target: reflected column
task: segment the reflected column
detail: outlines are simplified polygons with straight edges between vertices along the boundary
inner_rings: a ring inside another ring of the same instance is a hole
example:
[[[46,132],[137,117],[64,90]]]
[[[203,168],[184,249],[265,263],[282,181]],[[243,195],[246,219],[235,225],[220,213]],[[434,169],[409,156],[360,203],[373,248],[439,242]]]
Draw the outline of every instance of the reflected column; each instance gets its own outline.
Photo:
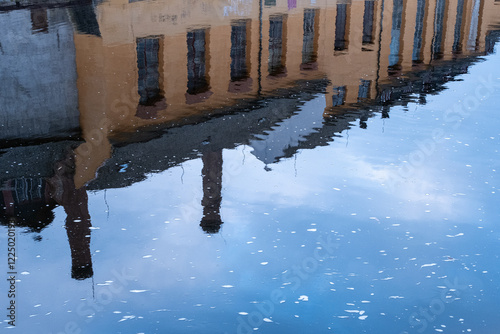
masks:
[[[222,175],[223,161],[222,150],[213,151],[209,150],[204,152],[202,157],[203,167],[202,171],[203,183],[203,198],[201,203],[203,207],[203,216],[200,225],[205,232],[211,234],[218,233],[223,223],[220,216],[220,209],[222,198]]]

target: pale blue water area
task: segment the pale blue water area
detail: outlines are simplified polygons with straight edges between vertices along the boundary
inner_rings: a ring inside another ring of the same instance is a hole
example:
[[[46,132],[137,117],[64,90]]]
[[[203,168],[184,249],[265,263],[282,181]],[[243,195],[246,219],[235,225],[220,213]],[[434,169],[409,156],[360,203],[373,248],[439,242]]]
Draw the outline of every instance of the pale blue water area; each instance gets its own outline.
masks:
[[[17,316],[15,326],[9,325],[6,317],[8,282],[0,279],[2,333],[418,333],[497,333],[500,326],[500,262],[499,195],[500,179],[500,130],[498,118],[500,99],[500,44],[496,44],[494,51],[475,60],[463,74],[453,73],[453,80],[440,82],[445,89],[411,93],[385,104],[389,117],[382,117],[380,103],[361,107],[370,117],[349,110],[336,121],[324,117],[326,91],[322,85],[291,96],[257,100],[255,114],[262,106],[295,102],[289,115],[260,131],[248,130],[248,140],[219,144],[215,133],[183,156],[172,158],[165,147],[181,133],[208,132],[219,125],[238,121],[238,111],[226,117],[209,118],[194,131],[189,125],[162,132],[148,140],[116,145],[109,160],[86,188],[91,225],[82,230],[90,245],[91,266],[79,274],[73,262],[81,248],[68,244],[68,214],[61,204],[50,207],[54,217],[37,232],[25,226],[16,227],[16,294]],[[211,164],[222,169],[213,178],[222,180],[219,194],[221,223],[200,228],[209,199],[204,190],[202,170]],[[3,277],[8,277],[7,259],[8,227],[0,226]],[[23,146],[3,145],[2,157],[29,163],[16,149]],[[218,153],[206,153],[202,148],[218,146]],[[335,128],[343,118],[348,126]],[[3,204],[6,213],[9,206],[5,196]]]

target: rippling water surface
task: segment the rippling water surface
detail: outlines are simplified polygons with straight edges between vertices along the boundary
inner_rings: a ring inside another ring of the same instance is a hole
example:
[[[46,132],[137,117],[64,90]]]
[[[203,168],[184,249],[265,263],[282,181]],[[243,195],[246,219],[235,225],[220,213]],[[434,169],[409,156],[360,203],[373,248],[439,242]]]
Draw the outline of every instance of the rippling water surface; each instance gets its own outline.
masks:
[[[2,333],[497,333],[499,327],[499,239],[500,135],[498,113],[500,98],[500,4],[492,0],[445,0],[306,1],[296,0],[114,1],[0,1],[0,209]]]

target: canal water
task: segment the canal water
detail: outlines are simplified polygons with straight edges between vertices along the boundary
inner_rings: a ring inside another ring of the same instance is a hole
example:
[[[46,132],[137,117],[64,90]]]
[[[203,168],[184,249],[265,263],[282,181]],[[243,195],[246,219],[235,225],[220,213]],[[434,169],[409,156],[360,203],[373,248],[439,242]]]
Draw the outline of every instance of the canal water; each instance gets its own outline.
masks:
[[[330,2],[317,0],[91,1],[0,1],[0,228],[2,333],[437,333],[496,333],[500,327],[499,244],[500,131],[497,111],[500,103],[500,4],[493,0],[379,0]]]

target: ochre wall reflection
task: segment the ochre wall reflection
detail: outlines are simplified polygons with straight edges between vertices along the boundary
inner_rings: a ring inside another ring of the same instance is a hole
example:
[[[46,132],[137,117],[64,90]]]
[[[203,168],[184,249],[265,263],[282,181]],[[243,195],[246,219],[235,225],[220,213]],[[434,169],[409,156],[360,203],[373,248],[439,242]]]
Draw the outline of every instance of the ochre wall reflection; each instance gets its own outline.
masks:
[[[425,70],[442,62],[469,55],[475,55],[488,49],[488,31],[498,16],[500,7],[492,0],[406,0],[317,2],[271,1],[177,1],[131,2],[120,0],[111,0],[97,5],[96,12],[100,35],[76,34],[75,39],[81,125],[85,142],[77,149],[75,184],[79,188],[94,178],[98,169],[111,155],[111,141],[120,142],[140,128],[184,122],[195,116],[212,114],[218,108],[234,105],[240,100],[265,96],[294,85],[299,80],[329,79],[332,83],[327,87],[325,116],[338,112],[339,107],[368,102],[384,94],[380,87],[385,83],[393,83],[414,71]]]

